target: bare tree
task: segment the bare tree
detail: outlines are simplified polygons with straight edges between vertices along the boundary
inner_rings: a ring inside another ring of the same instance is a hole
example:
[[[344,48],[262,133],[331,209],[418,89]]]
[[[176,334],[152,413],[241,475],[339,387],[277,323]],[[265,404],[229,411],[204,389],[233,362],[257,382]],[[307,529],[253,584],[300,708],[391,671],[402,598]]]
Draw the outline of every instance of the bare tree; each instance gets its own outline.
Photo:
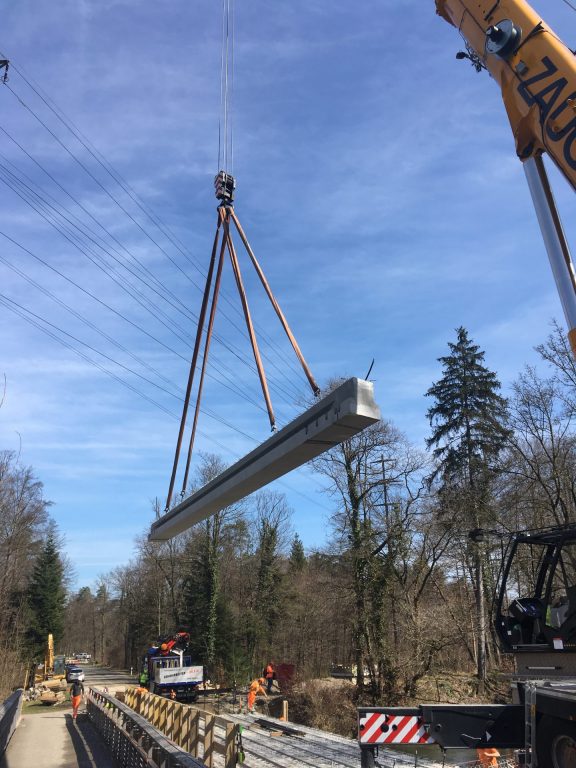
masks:
[[[360,692],[364,689],[365,667],[370,677],[370,693],[374,701],[384,696],[392,702],[397,694],[397,668],[394,662],[393,640],[390,636],[389,625],[397,626],[396,607],[391,582],[395,551],[406,531],[422,485],[423,458],[412,449],[399,431],[388,422],[382,421],[314,461],[316,470],[332,480],[328,491],[340,504],[333,520],[343,564],[349,569],[351,590],[354,596],[354,611],[352,620],[356,682]]]

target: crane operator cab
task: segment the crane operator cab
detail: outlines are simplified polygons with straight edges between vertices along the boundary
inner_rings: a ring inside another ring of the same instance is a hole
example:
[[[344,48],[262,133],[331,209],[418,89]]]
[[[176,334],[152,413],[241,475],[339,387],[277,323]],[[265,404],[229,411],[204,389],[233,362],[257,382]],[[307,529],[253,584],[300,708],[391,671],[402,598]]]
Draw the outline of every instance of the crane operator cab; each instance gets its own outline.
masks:
[[[536,670],[534,653],[545,654],[547,674],[553,669],[560,675],[574,672],[565,654],[576,652],[576,525],[519,533],[511,540],[505,560],[495,611],[495,627],[504,651],[516,654],[518,672]]]

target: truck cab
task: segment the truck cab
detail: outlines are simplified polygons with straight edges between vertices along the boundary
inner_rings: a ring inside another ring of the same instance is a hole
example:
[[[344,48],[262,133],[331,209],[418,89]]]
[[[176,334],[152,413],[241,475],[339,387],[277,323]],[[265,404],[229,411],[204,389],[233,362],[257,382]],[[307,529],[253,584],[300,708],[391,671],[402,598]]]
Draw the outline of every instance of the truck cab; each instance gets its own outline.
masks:
[[[167,638],[147,651],[143,666],[147,673],[148,690],[153,693],[182,701],[194,701],[197,697],[197,687],[203,682],[204,670],[202,666],[194,664],[188,648],[189,634],[181,632]]]

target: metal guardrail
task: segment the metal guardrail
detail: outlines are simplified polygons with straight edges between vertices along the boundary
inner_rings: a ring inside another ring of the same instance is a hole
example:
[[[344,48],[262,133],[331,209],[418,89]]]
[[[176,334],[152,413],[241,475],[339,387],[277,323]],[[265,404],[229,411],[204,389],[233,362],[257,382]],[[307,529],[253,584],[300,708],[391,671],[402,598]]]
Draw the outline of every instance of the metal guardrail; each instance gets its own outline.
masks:
[[[112,696],[97,689],[90,688],[87,697],[87,709],[90,719],[108,747],[117,763],[125,768],[205,768],[204,764],[179,748],[157,731],[149,722]]]
[[[13,734],[18,724],[22,707],[24,689],[18,689],[0,705],[0,756],[4,753]]]

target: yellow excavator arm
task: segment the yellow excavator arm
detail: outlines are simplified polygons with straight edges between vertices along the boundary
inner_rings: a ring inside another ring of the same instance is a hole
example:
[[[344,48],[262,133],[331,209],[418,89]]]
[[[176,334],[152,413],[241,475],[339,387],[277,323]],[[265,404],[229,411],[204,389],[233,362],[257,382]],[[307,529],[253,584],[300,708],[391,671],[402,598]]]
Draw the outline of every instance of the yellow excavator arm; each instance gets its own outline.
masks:
[[[515,139],[518,156],[523,160],[546,151],[575,190],[576,188],[576,56],[528,4],[523,0],[436,0],[437,13],[459,30],[470,48],[478,57],[499,85]]]

